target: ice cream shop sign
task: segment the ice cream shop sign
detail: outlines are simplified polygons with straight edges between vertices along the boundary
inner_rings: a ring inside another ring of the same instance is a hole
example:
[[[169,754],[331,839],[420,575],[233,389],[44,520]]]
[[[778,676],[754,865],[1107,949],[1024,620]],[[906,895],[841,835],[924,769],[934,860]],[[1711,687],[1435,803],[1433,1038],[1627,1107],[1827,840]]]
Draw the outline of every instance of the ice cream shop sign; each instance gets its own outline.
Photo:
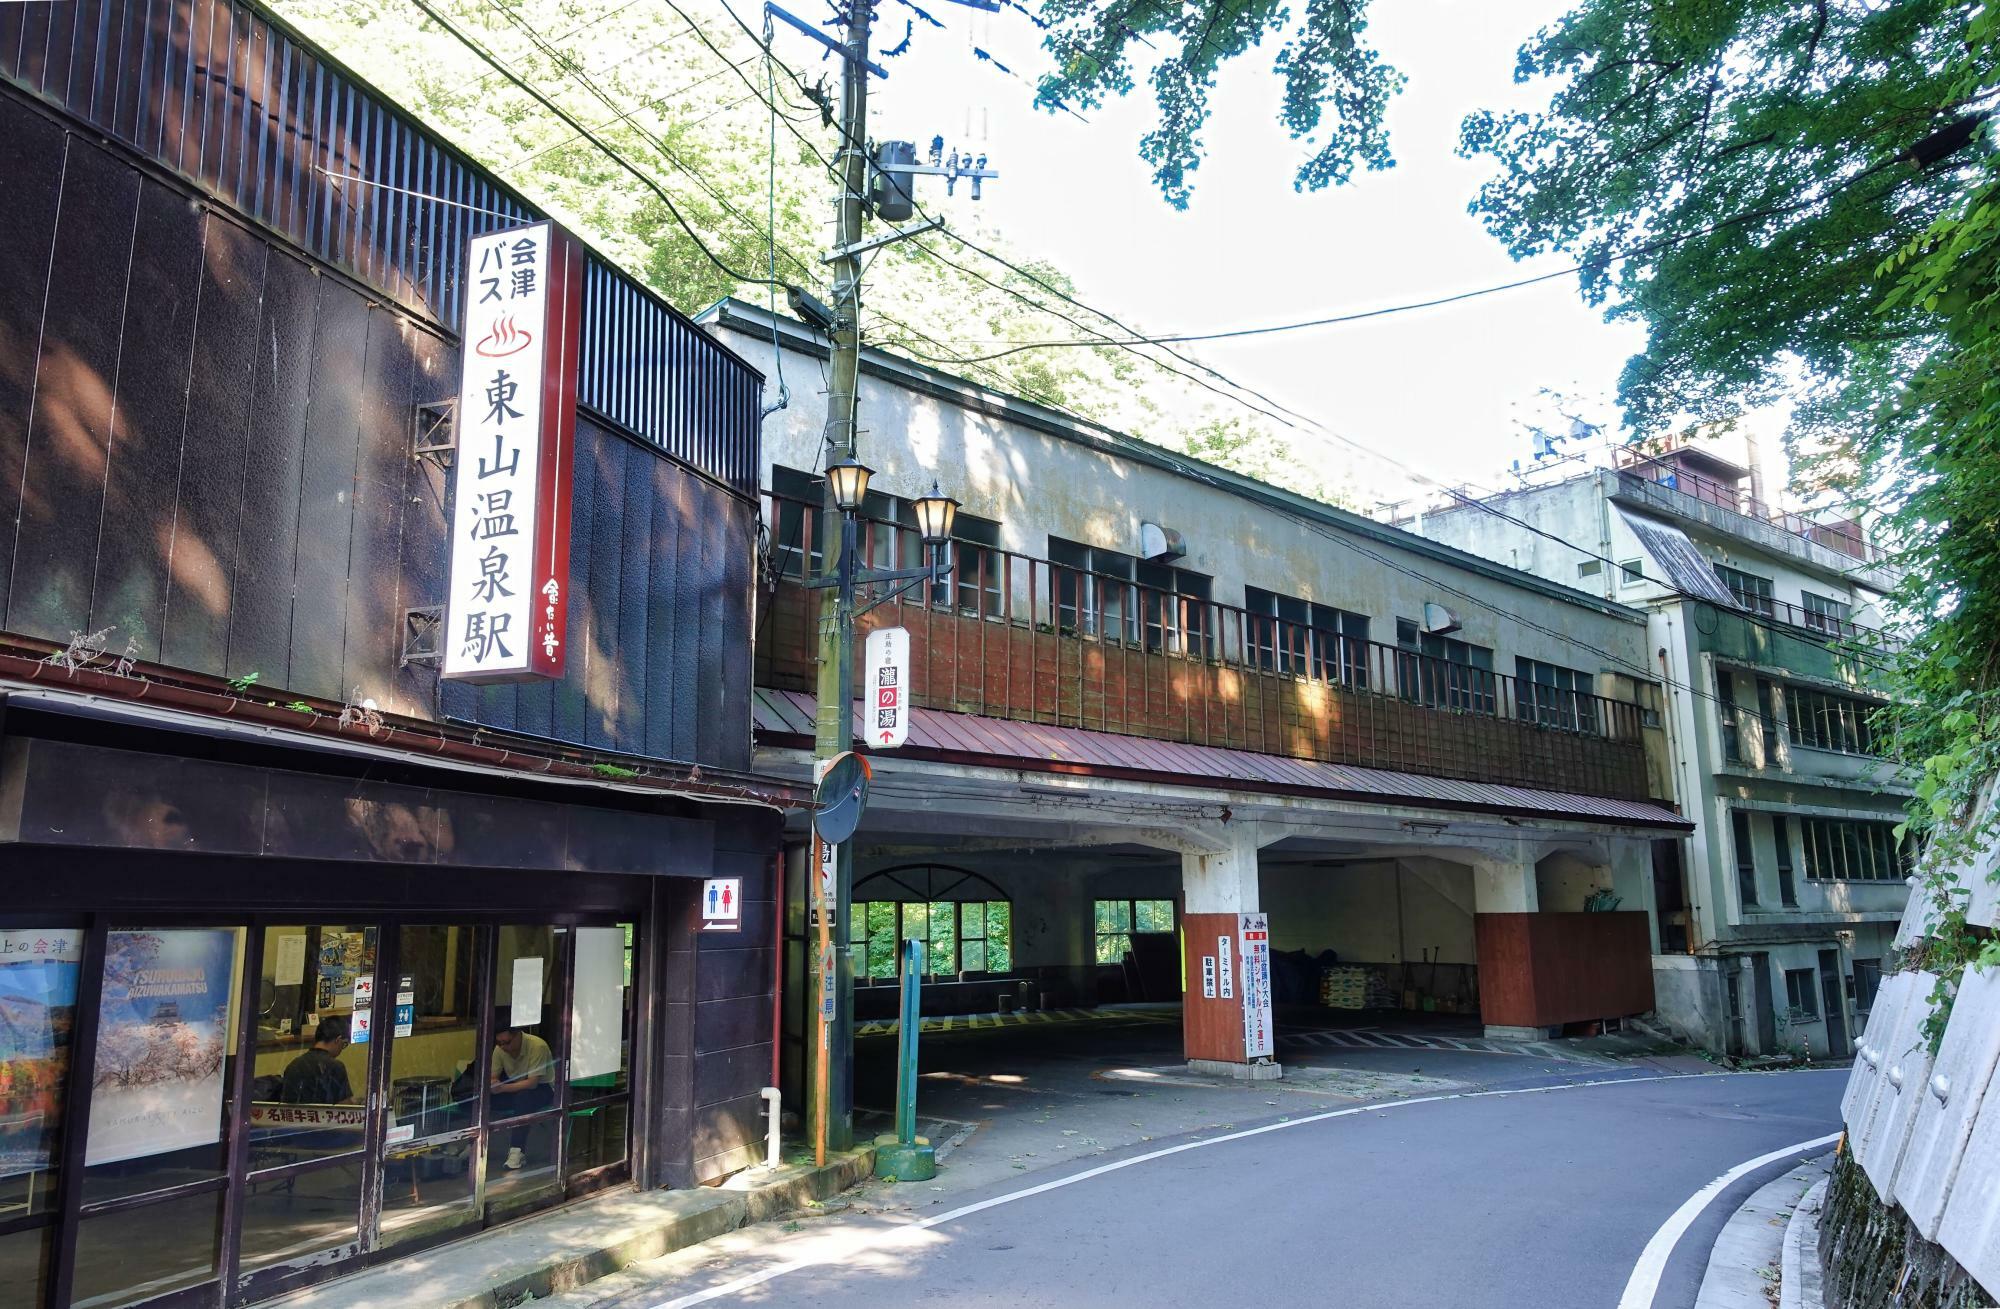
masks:
[[[565,654],[572,471],[583,274],[580,248],[565,232],[547,222],[477,236],[469,241],[456,428],[449,592],[443,632],[444,676],[478,683],[562,677]]]

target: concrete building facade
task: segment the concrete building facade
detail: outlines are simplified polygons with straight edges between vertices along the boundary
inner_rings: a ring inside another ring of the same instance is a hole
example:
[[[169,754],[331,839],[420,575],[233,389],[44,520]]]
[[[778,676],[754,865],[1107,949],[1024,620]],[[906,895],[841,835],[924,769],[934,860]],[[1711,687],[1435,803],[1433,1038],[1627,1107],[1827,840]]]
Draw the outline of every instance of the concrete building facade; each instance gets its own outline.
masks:
[[[1894,832],[1909,793],[1904,779],[1881,759],[1869,715],[1881,696],[1882,599],[1896,580],[1855,523],[1820,523],[1770,509],[1756,494],[1751,469],[1703,442],[1679,440],[1552,483],[1418,515],[1412,530],[1646,612],[1649,654],[1665,687],[1674,794],[1695,826],[1678,867],[1662,870],[1655,980],[1660,1016],[1708,1049],[1744,1054],[1805,1051],[1842,1057],[1866,1020],[1907,893],[1905,853]]]
[[[1644,613],[1412,535],[884,353],[863,356],[861,458],[875,470],[862,546],[872,563],[906,565],[918,557],[906,502],[937,485],[962,501],[950,584],[905,594],[862,620],[911,632],[916,712],[908,745],[875,757],[870,809],[858,839],[851,963],[861,1021],[887,1016],[887,964],[898,936],[925,935],[936,971],[924,1002],[932,1013],[1141,1000],[1181,1003],[1187,1054],[1252,1077],[1272,1063],[1207,1007],[1230,1000],[1228,926],[1256,914],[1268,931],[1275,1006],[1312,1005],[1365,975],[1371,1005],[1476,1013],[1489,1033],[1526,1036],[1651,1010],[1654,847],[1689,828],[1662,800],[1671,781]],[[798,579],[815,558],[824,400],[810,385],[825,343],[801,325],[726,301],[699,320],[768,375],[792,378],[792,405],[766,422],[767,596],[757,651],[757,768],[802,777],[811,763],[814,610]],[[804,905],[793,901],[793,981],[803,966]],[[803,1036],[804,1005],[790,1005],[788,1045]]]

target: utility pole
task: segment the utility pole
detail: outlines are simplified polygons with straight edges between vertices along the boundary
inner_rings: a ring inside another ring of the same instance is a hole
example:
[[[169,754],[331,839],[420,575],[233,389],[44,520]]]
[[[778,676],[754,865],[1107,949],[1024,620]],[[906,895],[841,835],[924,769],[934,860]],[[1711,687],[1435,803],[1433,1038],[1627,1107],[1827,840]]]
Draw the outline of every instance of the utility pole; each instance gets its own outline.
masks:
[[[849,0],[843,45],[836,239],[834,302],[837,319],[831,338],[831,376],[825,432],[825,465],[856,458],[860,337],[860,255],[852,250],[861,243],[869,178],[867,150],[868,48],[873,0]],[[853,1035],[853,974],[848,944],[852,911],[853,843],[849,839],[833,847],[834,876],[830,903],[819,867],[811,869],[813,920],[811,938],[818,953],[814,992],[817,1031],[810,1036],[812,1119],[828,1149],[847,1150],[853,1146],[852,1059]],[[815,757],[821,771],[828,761],[852,748],[852,599],[830,586],[820,596]],[[820,518],[822,577],[838,572],[844,522],[829,480],[823,496]],[[826,980],[831,969],[832,1016],[817,1001]]]

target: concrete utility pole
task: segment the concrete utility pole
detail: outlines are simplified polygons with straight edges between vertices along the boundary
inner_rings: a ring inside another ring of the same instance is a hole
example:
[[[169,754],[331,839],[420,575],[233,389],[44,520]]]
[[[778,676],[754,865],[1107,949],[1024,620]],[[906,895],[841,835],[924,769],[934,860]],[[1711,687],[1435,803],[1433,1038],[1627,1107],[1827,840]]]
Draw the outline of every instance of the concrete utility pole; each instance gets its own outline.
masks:
[[[834,306],[838,320],[832,333],[831,376],[825,432],[825,465],[856,458],[861,257],[852,249],[861,243],[868,181],[867,134],[868,54],[872,0],[849,0],[843,49],[837,211]],[[818,867],[810,871],[815,912],[810,935],[819,952],[818,969],[833,969],[834,1011],[831,1020],[817,1018],[828,1030],[808,1035],[809,1061],[825,1060],[806,1081],[813,1099],[813,1123],[824,1123],[827,1148],[846,1151],[853,1145],[852,1062],[852,963],[847,947],[852,909],[852,841],[836,845],[833,903],[825,905]],[[819,627],[815,756],[820,765],[853,748],[851,602],[837,586],[822,590]],[[824,491],[820,519],[822,577],[836,574],[842,543],[842,516],[829,481]]]

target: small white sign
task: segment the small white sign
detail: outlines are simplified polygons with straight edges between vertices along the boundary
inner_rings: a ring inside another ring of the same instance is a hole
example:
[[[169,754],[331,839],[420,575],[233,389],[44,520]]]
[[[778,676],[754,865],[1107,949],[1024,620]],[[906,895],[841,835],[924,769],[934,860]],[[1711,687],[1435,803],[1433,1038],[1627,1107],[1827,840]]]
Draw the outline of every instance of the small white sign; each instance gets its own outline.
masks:
[[[742,891],[740,878],[713,878],[705,880],[701,899],[702,931],[739,931],[742,919]]]
[[[910,643],[908,631],[901,627],[889,627],[872,631],[866,639],[864,693],[868,698],[864,705],[865,738],[870,748],[880,750],[901,747],[908,738],[910,705]]]
[[[1235,996],[1233,977],[1234,970],[1232,966],[1233,944],[1230,935],[1218,936],[1218,950],[1217,955],[1220,998],[1227,1000]]]
[[[392,1125],[387,1131],[385,1139],[387,1144],[394,1145],[414,1139],[416,1127],[414,1123]]]
[[[277,947],[274,969],[273,986],[297,986],[303,983],[305,970],[306,938],[302,931],[277,938]]]
[[[511,980],[509,1025],[517,1029],[534,1026],[540,1023],[544,977],[544,960],[539,956],[519,957],[514,961]]]
[[[355,976],[353,987],[353,1007],[358,1012],[372,1006],[374,977],[368,973]]]
[[[1202,991],[1205,999],[1216,999],[1217,991],[1216,957],[1204,955],[1202,959]]]
[[[349,1036],[351,1043],[355,1045],[364,1045],[369,1043],[372,1027],[372,1010],[365,1008],[356,1008],[351,1018]]]

